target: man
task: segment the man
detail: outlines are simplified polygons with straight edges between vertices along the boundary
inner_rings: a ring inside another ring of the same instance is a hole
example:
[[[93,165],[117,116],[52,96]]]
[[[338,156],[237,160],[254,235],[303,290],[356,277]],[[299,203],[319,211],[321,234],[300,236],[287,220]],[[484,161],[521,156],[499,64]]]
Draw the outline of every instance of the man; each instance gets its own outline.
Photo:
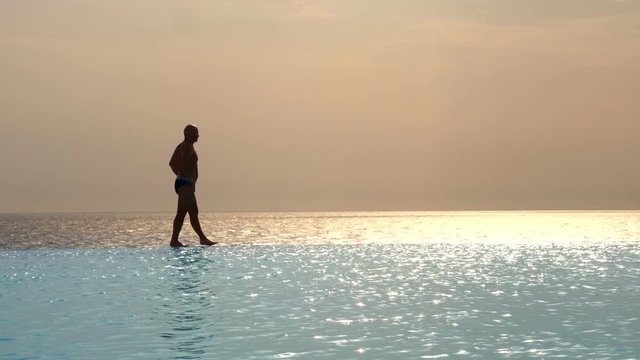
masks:
[[[174,188],[178,196],[178,206],[173,225],[173,232],[170,244],[171,247],[180,247],[187,246],[178,241],[179,234],[181,230],[186,214],[189,213],[190,223],[200,239],[200,244],[210,246],[218,243],[209,240],[204,234],[201,228],[198,217],[198,208],[195,193],[195,186],[198,176],[197,162],[198,158],[194,148],[194,143],[199,139],[199,132],[196,126],[192,125],[187,125],[184,129],[184,141],[177,146],[171,158],[169,165],[177,177],[175,181]]]

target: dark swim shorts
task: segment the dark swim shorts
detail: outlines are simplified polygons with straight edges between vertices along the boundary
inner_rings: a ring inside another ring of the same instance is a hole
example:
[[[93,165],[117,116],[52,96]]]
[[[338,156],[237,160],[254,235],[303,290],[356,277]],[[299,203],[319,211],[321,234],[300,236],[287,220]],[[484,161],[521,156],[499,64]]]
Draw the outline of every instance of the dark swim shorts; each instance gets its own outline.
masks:
[[[175,181],[174,186],[175,191],[178,195],[178,192],[179,188],[187,184],[191,184],[193,183],[189,180],[181,178],[177,178]]]

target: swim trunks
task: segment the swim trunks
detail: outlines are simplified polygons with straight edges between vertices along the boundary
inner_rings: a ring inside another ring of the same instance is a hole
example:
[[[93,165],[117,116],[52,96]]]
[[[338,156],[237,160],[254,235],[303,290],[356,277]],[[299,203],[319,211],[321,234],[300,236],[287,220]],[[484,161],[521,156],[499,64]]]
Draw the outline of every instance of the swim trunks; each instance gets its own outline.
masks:
[[[177,177],[179,178],[176,178],[174,185],[175,192],[178,194],[178,192],[179,188],[187,184],[193,184],[193,182],[189,179],[181,177]]]

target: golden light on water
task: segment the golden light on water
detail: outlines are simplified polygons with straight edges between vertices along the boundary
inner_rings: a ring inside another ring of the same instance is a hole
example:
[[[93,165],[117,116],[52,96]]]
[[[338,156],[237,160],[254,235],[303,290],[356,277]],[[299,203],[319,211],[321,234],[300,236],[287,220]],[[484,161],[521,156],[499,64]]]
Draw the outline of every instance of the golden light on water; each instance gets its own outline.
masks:
[[[359,245],[364,244],[397,246],[402,244],[467,246],[502,245],[529,246],[577,246],[633,244],[640,238],[640,213],[636,212],[334,212],[308,213],[200,213],[200,221],[208,236],[225,245],[292,245]],[[171,235],[172,213],[96,214],[57,214],[5,215],[0,218],[0,239],[4,239],[2,246],[15,249],[28,248],[106,247],[145,247],[165,246]],[[185,243],[197,243],[197,236],[189,229],[184,229]]]
[[[365,243],[413,243],[418,244],[435,243],[468,244],[472,243],[483,244],[516,244],[520,245],[569,244],[583,244],[631,242],[640,237],[640,218],[636,212],[542,212],[430,212],[408,213],[381,213],[376,217],[362,219],[364,225],[355,240]],[[346,232],[345,238],[350,238]]]

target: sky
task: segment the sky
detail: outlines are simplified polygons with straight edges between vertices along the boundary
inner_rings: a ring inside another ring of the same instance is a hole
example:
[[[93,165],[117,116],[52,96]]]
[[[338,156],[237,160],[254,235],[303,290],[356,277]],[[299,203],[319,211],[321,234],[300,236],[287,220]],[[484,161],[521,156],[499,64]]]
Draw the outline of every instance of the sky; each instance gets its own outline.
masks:
[[[177,202],[168,161],[187,123],[200,128],[198,198],[200,211],[521,210],[601,210],[640,209],[640,0],[242,0],[96,0],[1,0],[0,11],[0,212],[174,211]]]

